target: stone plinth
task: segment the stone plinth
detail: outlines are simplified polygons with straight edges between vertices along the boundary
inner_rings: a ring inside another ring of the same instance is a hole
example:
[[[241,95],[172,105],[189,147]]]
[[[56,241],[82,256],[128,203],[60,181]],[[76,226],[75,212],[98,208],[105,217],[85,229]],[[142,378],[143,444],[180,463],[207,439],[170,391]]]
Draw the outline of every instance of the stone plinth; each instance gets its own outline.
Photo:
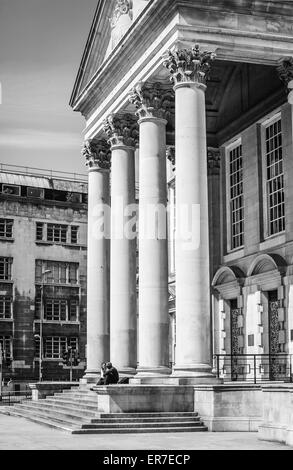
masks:
[[[227,385],[211,386],[200,385],[194,387],[194,408],[200,415],[203,421],[210,431],[220,432],[223,431],[246,431],[253,432],[257,431],[262,419],[262,398],[261,386],[252,384],[244,385],[245,384],[233,385]]]
[[[39,383],[35,383],[29,384],[29,386],[32,391],[32,401],[36,401],[40,399],[44,399],[48,396],[52,396],[56,393],[71,389],[73,386],[77,387],[79,386],[79,382],[37,382]]]
[[[192,386],[161,386],[149,385],[147,386],[112,385],[108,386],[98,386],[90,388],[98,394],[98,411],[106,413],[147,412],[194,412],[193,399],[194,392]]]
[[[263,419],[259,429],[259,438],[263,440],[282,442],[286,443],[288,445],[293,446],[293,384],[270,384],[262,386]]]

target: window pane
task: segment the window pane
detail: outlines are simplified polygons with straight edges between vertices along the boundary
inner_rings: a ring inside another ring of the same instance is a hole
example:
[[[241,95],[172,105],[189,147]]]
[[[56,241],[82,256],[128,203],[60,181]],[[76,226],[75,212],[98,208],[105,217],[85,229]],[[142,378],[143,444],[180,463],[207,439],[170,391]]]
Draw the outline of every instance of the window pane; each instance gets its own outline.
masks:
[[[244,237],[244,212],[243,189],[243,168],[242,149],[242,145],[238,145],[229,152],[229,167],[230,175],[229,173],[230,189],[230,211],[231,233],[231,249],[239,248],[243,245]]]
[[[284,231],[285,227],[285,215],[284,192],[283,162],[282,147],[282,138],[281,119],[266,128],[266,143],[267,183],[267,205],[269,235],[271,235]]]

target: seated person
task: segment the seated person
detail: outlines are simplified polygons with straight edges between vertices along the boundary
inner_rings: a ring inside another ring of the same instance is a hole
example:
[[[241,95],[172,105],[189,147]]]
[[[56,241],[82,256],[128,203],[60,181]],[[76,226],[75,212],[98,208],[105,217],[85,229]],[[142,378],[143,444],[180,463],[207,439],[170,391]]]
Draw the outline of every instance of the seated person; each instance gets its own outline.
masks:
[[[97,385],[105,385],[105,376],[106,368],[106,364],[104,361],[101,365],[100,379],[98,380]]]
[[[117,384],[119,380],[119,374],[116,368],[114,367],[113,366],[111,362],[108,362],[106,365],[106,370],[104,373],[105,386],[106,385],[113,384]]]

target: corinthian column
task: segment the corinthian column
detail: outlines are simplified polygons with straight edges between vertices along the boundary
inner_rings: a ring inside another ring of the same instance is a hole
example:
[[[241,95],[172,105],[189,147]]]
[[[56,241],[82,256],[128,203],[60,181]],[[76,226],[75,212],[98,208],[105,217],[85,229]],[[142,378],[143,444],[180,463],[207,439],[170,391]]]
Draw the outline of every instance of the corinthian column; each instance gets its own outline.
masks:
[[[139,167],[139,304],[139,360],[138,377],[155,376],[169,373],[168,334],[169,325],[168,312],[168,264],[166,226],[167,189],[166,182],[166,112],[172,98],[172,94],[158,84],[140,84],[136,86],[131,95],[130,101],[136,105],[140,128]]]
[[[211,358],[210,345],[211,341],[210,316],[209,249],[208,218],[207,146],[206,137],[205,96],[206,80],[210,67],[210,61],[215,57],[211,53],[199,51],[197,44],[192,50],[179,50],[167,53],[164,64],[169,71],[174,84],[176,127],[175,137],[176,165],[176,231],[175,254],[176,278],[176,363],[174,367],[174,373],[179,376],[203,378],[212,377],[211,370]]]
[[[135,372],[137,364],[137,342],[136,273],[136,216],[134,212],[135,196],[135,149],[138,132],[137,120],[132,115],[110,115],[104,124],[104,130],[108,136],[112,151],[111,186],[111,238],[110,289],[110,354],[111,362],[123,373],[130,374]]]
[[[96,382],[100,371],[100,367],[101,363],[109,358],[109,253],[109,225],[110,223],[108,211],[109,205],[109,181],[110,159],[110,150],[109,146],[105,140],[92,140],[86,142],[82,153],[86,159],[86,163],[88,167],[88,235],[87,258],[87,367],[84,379],[88,382]]]

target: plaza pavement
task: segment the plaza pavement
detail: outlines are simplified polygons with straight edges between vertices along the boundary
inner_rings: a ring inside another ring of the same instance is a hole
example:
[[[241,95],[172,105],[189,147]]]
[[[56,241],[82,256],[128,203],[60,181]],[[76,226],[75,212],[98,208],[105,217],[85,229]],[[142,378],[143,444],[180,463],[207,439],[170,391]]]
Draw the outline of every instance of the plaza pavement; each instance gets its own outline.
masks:
[[[293,450],[293,448],[282,444],[262,441],[258,439],[257,433],[212,433],[208,432],[198,433],[168,433],[146,434],[126,434],[74,435],[31,422],[23,418],[13,417],[0,414],[0,450],[183,450]]]

